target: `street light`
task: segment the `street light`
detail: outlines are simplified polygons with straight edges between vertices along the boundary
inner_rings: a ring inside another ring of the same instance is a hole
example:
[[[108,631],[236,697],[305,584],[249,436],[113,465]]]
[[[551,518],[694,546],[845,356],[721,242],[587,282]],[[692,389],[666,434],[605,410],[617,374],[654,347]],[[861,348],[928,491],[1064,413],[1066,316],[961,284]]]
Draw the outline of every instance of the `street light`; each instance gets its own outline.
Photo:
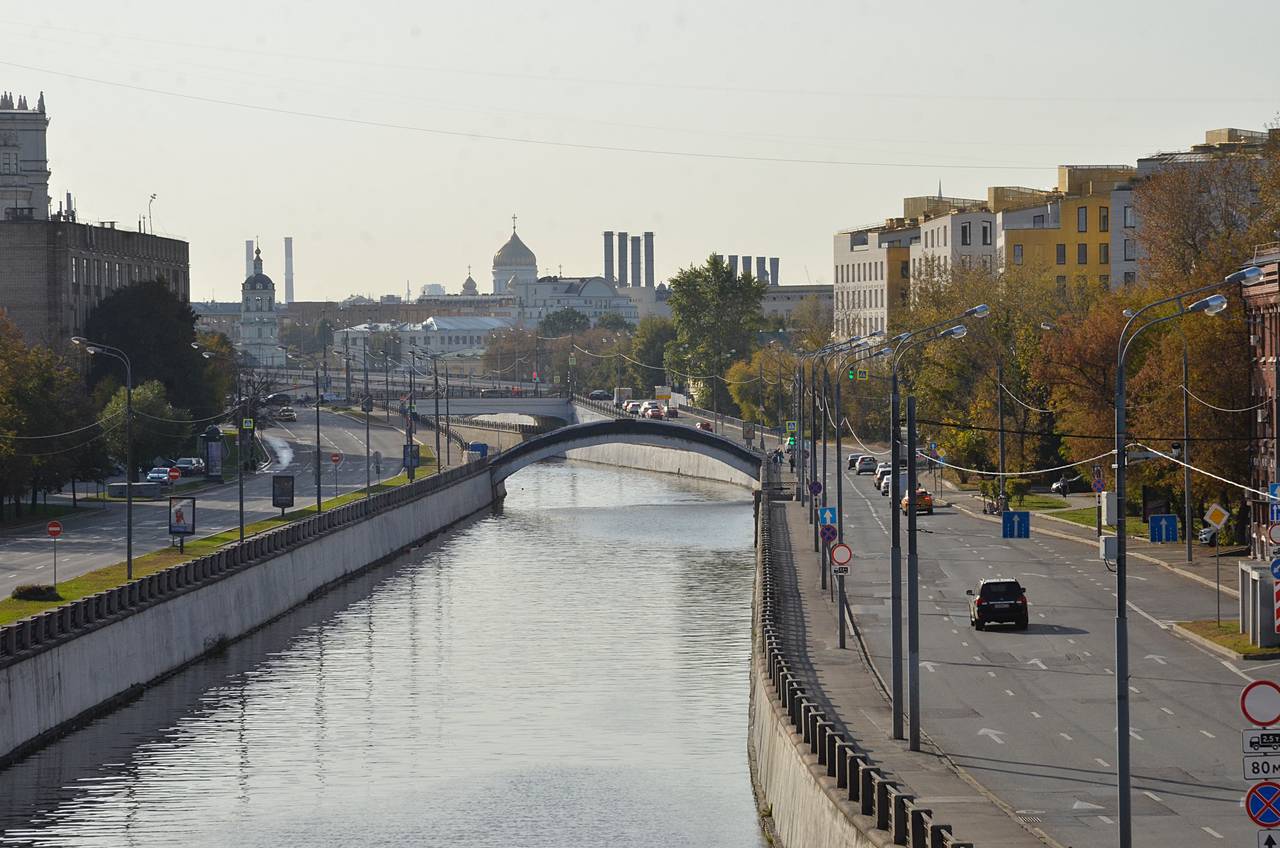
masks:
[[[291,356],[301,362],[310,361],[314,369],[315,401],[315,486],[317,515],[322,511],[322,500],[321,477],[322,459],[320,415],[321,399],[319,362],[314,356],[306,357],[289,354],[287,349],[283,346],[277,347],[285,353],[286,357]]]
[[[1120,848],[1132,848],[1129,686],[1129,667],[1127,625],[1127,557],[1126,512],[1127,440],[1125,362],[1132,344],[1144,331],[1156,325],[1198,312],[1213,316],[1226,309],[1227,299],[1223,294],[1211,294],[1184,307],[1183,300],[1228,285],[1253,285],[1263,276],[1260,268],[1250,267],[1229,275],[1221,281],[1158,300],[1132,312],[1118,338],[1115,397],[1115,452],[1117,512],[1116,521],[1116,580],[1115,656],[1117,780],[1118,808],[1117,824]],[[1150,309],[1172,303],[1177,306],[1177,312],[1150,320],[1129,332],[1139,318]]]
[[[243,396],[240,379],[240,367],[234,353],[205,351],[200,354],[207,360],[218,358],[229,359],[236,368],[236,403],[237,413],[235,422],[237,438],[237,452],[238,516],[239,540],[243,542],[245,525],[244,514],[244,431],[242,426],[245,415],[246,400]],[[200,349],[199,344],[192,342],[192,348]],[[251,456],[253,444],[251,440],[250,444]]]
[[[90,341],[80,336],[72,336],[71,340],[73,344],[84,349],[89,356],[101,354],[117,359],[125,365],[126,373],[126,579],[131,580],[133,575],[132,490],[134,471],[132,435],[133,412],[132,405],[132,368],[130,358],[119,348]]]

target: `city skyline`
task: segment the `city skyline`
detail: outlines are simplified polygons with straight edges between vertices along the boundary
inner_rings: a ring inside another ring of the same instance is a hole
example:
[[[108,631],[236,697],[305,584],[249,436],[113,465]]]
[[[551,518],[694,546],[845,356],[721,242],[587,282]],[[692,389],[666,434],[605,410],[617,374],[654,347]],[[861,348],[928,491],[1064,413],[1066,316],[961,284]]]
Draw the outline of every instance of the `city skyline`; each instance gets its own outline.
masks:
[[[0,89],[48,102],[51,196],[74,193],[82,221],[144,218],[152,192],[154,231],[191,242],[191,296],[231,300],[242,281],[241,245],[249,233],[263,236],[266,266],[283,275],[282,236],[295,237],[297,300],[398,293],[436,282],[456,293],[469,268],[486,270],[516,214],[543,273],[600,274],[602,230],[655,231],[658,280],[713,253],[781,256],[784,283],[831,282],[830,233],[895,215],[903,195],[982,196],[987,185],[1051,186],[1058,163],[1131,163],[1140,156],[1197,143],[1210,126],[1262,127],[1274,117],[1277,74],[1254,50],[1205,67],[1167,61],[1213,39],[1230,44],[1233,20],[1169,17],[1166,7],[1146,3],[1123,9],[1088,3],[1072,21],[1057,21],[1045,10],[1009,3],[985,20],[941,8],[910,22],[919,37],[876,38],[904,24],[887,9],[822,4],[786,22],[669,4],[654,6],[632,31],[618,29],[608,12],[579,3],[456,11],[439,20],[391,5],[377,18],[346,27],[324,4],[302,19],[282,9],[233,4],[215,19],[141,4],[129,29],[107,10],[76,2],[6,27]],[[1137,31],[1159,11],[1163,38],[1128,41],[1118,53],[1089,26],[1091,9],[1115,31]],[[1000,45],[999,59],[939,61],[934,50],[943,38],[952,44]],[[742,48],[761,45],[758,63],[722,63],[698,48],[713,38]],[[1044,46],[1026,32],[1042,31],[1073,50],[1070,64],[1044,61]],[[1272,6],[1252,2],[1251,20],[1278,16]],[[779,65],[769,55],[802,57]]]

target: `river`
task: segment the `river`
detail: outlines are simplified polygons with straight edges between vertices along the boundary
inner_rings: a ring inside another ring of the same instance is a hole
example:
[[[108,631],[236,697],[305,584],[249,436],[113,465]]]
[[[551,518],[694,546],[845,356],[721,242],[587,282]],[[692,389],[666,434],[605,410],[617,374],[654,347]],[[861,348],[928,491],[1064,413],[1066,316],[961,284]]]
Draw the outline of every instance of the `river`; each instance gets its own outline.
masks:
[[[230,647],[147,690],[141,697],[0,773],[0,845],[83,846],[571,846],[761,847],[746,758],[750,608],[753,572],[751,496],[742,489],[703,481],[575,463],[543,463],[512,476],[503,511],[471,521],[447,536],[327,593]]]

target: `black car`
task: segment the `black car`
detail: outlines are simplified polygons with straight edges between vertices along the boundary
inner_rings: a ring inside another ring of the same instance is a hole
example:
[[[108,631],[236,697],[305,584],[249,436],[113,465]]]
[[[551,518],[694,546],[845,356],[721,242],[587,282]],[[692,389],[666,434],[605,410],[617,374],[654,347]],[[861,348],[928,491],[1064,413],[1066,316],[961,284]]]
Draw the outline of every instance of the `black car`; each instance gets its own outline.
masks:
[[[1024,587],[1015,579],[997,578],[981,580],[975,590],[968,590],[971,627],[980,631],[990,624],[1012,624],[1017,629],[1026,631],[1029,621],[1028,604]]]
[[[591,391],[588,399],[599,401],[604,401],[611,400],[613,396],[610,392],[602,389]]]

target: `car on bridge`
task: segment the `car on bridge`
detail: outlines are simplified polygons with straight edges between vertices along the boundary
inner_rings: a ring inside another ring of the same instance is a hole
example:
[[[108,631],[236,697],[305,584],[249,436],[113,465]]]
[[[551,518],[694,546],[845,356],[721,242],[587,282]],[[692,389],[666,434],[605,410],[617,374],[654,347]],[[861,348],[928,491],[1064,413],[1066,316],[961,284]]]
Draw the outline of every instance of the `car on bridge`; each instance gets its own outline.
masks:
[[[589,393],[588,397],[590,400],[601,401],[607,401],[612,399],[611,393],[602,389],[598,389]]]
[[[712,432],[713,430],[711,423],[704,421],[698,421],[695,425],[697,429],[709,432]]]
[[[847,470],[855,470],[857,466],[858,461],[862,458],[862,454],[852,453],[848,455]]]
[[[653,406],[646,409],[643,414],[643,417],[650,419],[661,420],[664,418],[663,409],[659,406]]]
[[[971,628],[982,631],[990,624],[1000,623],[1013,625],[1015,629],[1027,630],[1029,622],[1029,609],[1024,587],[1014,578],[981,579],[975,589],[968,590]]]
[[[623,411],[629,414],[638,414],[641,406],[641,402],[637,400],[628,400],[622,406]]]
[[[878,489],[883,481],[882,480],[890,474],[892,469],[890,463],[886,462],[880,462],[877,466],[874,473],[873,483]]]
[[[666,418],[675,418],[679,417],[678,407],[673,405],[669,405],[663,408],[663,412]]]

